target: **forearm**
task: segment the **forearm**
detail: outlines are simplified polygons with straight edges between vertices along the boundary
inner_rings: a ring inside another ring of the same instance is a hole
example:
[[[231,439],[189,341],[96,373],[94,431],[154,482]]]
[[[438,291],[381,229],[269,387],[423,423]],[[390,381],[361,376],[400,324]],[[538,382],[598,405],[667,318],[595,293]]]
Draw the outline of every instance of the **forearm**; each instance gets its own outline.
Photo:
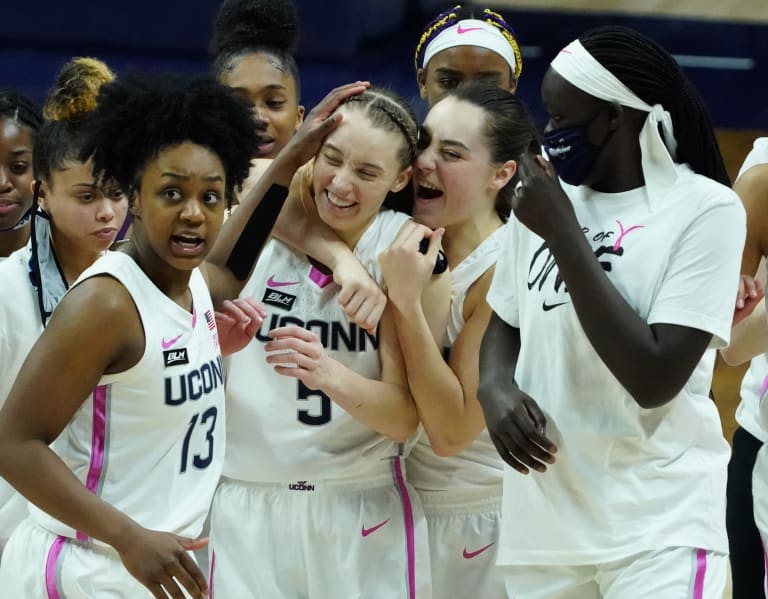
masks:
[[[321,221],[315,212],[309,213],[300,199],[294,196],[292,188],[291,195],[286,202],[274,228],[273,233],[275,237],[294,248],[312,257],[333,270],[339,261],[345,259],[356,259],[350,249],[331,228]]]
[[[611,372],[641,406],[652,407],[666,403],[678,393],[690,375],[688,365],[665,355],[650,325],[641,318],[613,285],[580,229],[575,229],[550,240],[550,247],[582,327],[594,349]]]
[[[137,525],[133,520],[89,491],[53,451],[43,441],[29,440],[24,441],[12,440],[0,446],[0,475],[36,506],[58,520],[91,537],[115,546],[130,528]]]
[[[729,346],[722,349],[720,353],[727,364],[734,366],[747,362],[757,355],[768,352],[768,322],[766,318],[766,312],[765,299],[755,307],[753,312],[732,328]]]
[[[239,207],[225,223],[216,242],[206,260],[210,264],[230,271],[240,282],[246,279],[267,240],[288,195],[288,187],[296,168],[289,160],[281,159],[278,155],[264,174],[247,194],[241,198]]]
[[[519,390],[514,376],[521,346],[520,333],[519,329],[508,324],[494,312],[491,317],[483,337],[480,349],[479,364],[480,380],[478,390],[478,400],[484,409],[495,401],[503,401],[511,394]]]
[[[331,382],[321,390],[349,414],[366,426],[399,442],[405,441],[415,433],[418,423],[417,413],[407,386],[366,378],[335,361],[336,366]]]
[[[434,341],[430,328],[419,303],[404,309],[396,308],[394,312],[397,333],[406,369],[409,385],[419,416],[435,453],[442,455],[457,453],[473,440],[482,428],[482,414],[468,414],[467,402],[460,381],[443,358],[441,350]]]

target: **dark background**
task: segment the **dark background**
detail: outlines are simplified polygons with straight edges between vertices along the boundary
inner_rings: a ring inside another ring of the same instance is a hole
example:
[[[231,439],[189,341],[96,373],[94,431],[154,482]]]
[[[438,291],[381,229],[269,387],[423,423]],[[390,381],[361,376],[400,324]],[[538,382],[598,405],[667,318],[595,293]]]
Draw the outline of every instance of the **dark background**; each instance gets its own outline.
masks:
[[[0,8],[0,85],[11,85],[41,101],[61,64],[74,55],[92,55],[103,59],[118,73],[130,67],[187,72],[205,72],[209,66],[206,50],[219,0],[194,0],[185,3],[157,0],[87,2],[83,0],[64,2],[17,0]],[[705,97],[717,127],[736,129],[767,129],[768,121],[768,24],[601,14],[582,14],[505,9],[500,10],[517,32],[524,51],[524,69],[518,92],[538,118],[542,118],[538,87],[549,60],[566,44],[585,30],[598,24],[619,23],[629,25],[655,38],[688,65],[686,71]],[[303,89],[302,102],[310,108],[333,85],[357,79],[368,79],[379,85],[390,85],[414,102],[422,113],[413,70],[413,50],[425,23],[441,9],[452,4],[431,0],[296,0],[302,27],[302,41],[298,53]]]

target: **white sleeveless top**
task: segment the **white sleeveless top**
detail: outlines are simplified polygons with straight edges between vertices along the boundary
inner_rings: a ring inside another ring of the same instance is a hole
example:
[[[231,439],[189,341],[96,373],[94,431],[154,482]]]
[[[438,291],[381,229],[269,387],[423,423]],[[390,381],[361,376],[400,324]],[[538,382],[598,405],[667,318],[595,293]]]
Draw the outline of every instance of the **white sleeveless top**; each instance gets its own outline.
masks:
[[[433,451],[426,433],[422,432],[407,461],[408,481],[419,491],[448,491],[487,490],[491,487],[497,488],[494,492],[501,493],[503,463],[489,436],[488,431],[484,428],[475,440],[456,456],[438,457]],[[463,308],[468,290],[497,260],[503,228],[499,228],[479,245],[451,272],[452,301],[446,337],[448,349],[454,344],[464,326]]]
[[[309,389],[297,379],[277,374],[267,362],[264,347],[269,331],[277,327],[293,324],[315,332],[331,357],[367,378],[378,379],[381,372],[377,336],[371,335],[348,320],[338,302],[339,286],[313,266],[306,256],[273,239],[268,243],[240,297],[252,297],[263,304],[268,314],[255,339],[245,348],[227,359],[228,441],[224,474],[230,478],[253,482],[288,482],[311,479],[340,479],[360,476],[380,466],[382,460],[399,454],[399,444],[359,422],[321,392]],[[400,213],[385,210],[377,215],[353,249],[355,255],[379,285],[383,280],[377,256],[392,243],[408,216]]]
[[[740,390],[741,400],[737,408],[736,417],[738,424],[762,442],[768,442],[768,432],[762,424],[760,416],[760,399],[768,388],[768,354],[760,354],[752,359],[749,367],[742,381]],[[737,179],[745,172],[754,166],[762,164],[768,164],[768,137],[755,139],[753,148],[746,158],[738,174]]]
[[[105,375],[52,445],[53,449],[88,489],[145,527],[191,537],[199,536],[222,469],[225,443],[224,379],[211,297],[203,277],[198,268],[192,272],[189,284],[194,307],[192,315],[163,294],[128,255],[121,252],[109,252],[84,272],[76,284],[95,276],[105,274],[118,280],[130,293],[142,321],[145,337],[145,350],[138,363],[124,372]],[[32,516],[41,525],[54,533],[85,541],[89,538],[31,505]]]

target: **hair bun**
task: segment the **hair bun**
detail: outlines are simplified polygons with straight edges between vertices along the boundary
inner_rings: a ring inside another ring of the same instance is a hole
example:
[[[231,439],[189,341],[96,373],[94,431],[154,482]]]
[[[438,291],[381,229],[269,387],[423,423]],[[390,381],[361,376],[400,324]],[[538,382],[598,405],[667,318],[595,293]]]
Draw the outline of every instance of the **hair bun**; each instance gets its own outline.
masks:
[[[226,53],[233,53],[249,47],[261,47],[281,52],[293,53],[298,43],[299,29],[296,6],[292,0],[225,0],[220,8],[215,21],[213,36],[210,43],[210,52],[214,57]]]
[[[46,98],[43,113],[46,118],[53,121],[70,121],[78,119],[95,108],[97,103],[97,97],[101,86],[114,80],[115,76],[105,63],[95,58],[79,57],[71,60],[62,67],[58,74],[55,85]]]

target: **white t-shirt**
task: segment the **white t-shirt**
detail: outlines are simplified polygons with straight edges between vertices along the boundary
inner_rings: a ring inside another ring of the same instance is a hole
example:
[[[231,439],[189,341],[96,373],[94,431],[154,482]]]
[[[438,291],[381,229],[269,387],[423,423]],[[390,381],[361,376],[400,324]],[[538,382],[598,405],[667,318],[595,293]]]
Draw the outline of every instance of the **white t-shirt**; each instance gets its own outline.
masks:
[[[432,449],[427,435],[422,431],[406,462],[409,482],[419,491],[464,492],[476,490],[498,495],[502,482],[503,463],[489,436],[488,431],[484,428],[475,440],[457,455],[448,457],[437,456]],[[451,283],[452,299],[447,331],[447,348],[452,347],[465,325],[463,314],[464,303],[469,288],[496,262],[504,229],[500,228],[488,237],[451,271]]]
[[[535,399],[548,417],[547,435],[558,447],[557,462],[543,474],[522,475],[505,467],[500,564],[587,564],[619,559],[640,552],[674,545],[728,552],[724,521],[725,482],[729,448],[722,435],[717,409],[708,396],[715,355],[713,349],[707,350],[677,398],[655,409],[642,409],[606,367],[586,337],[547,245],[513,217],[509,222],[488,299],[496,314],[521,332],[521,349],[514,377],[522,390]],[[618,194],[600,194],[587,188],[564,185],[585,234],[613,285],[647,323],[668,323],[699,329],[713,334],[712,348],[725,346],[729,336],[745,230],[745,214],[738,197],[731,190],[680,165],[678,180],[663,197],[649,198],[645,187]]]
[[[117,279],[130,293],[142,321],[145,337],[144,353],[137,364],[122,373],[104,375],[51,447],[88,489],[147,528],[195,538],[200,533],[222,470],[225,444],[224,374],[210,293],[200,271],[195,268],[188,282],[194,308],[192,315],[160,291],[130,256],[121,252],[109,252],[85,271],[77,282],[104,273]],[[84,540],[89,538],[31,505],[32,516],[40,525],[56,534]]]
[[[753,358],[742,382],[740,390],[741,400],[736,411],[736,419],[739,425],[755,437],[764,442],[768,442],[768,429],[763,425],[760,413],[761,398],[768,386],[768,354],[761,354]],[[755,165],[768,164],[768,138],[757,138],[753,144],[753,148],[746,158],[736,179]]]
[[[0,408],[4,404],[29,351],[43,331],[37,296],[30,282],[28,266],[31,252],[29,245],[17,250],[0,263]],[[0,541],[7,540],[15,527],[27,514],[27,501],[8,483],[0,477]]]
[[[381,368],[378,349],[378,335],[371,335],[348,320],[338,302],[339,286],[313,266],[306,256],[273,239],[267,244],[240,297],[253,297],[263,304],[267,317],[255,338],[247,347],[231,356],[227,361],[228,441],[224,474],[230,478],[253,482],[288,482],[324,479],[345,479],[365,475],[381,465],[381,461],[399,454],[399,444],[363,424],[319,391],[310,390],[299,380],[278,374],[266,360],[264,345],[269,339],[268,332],[276,327],[294,324],[317,333],[330,356],[366,378],[379,379]],[[401,213],[384,211],[379,213],[365,231],[354,248],[354,254],[379,284],[383,281],[378,255],[391,244],[408,216]]]

